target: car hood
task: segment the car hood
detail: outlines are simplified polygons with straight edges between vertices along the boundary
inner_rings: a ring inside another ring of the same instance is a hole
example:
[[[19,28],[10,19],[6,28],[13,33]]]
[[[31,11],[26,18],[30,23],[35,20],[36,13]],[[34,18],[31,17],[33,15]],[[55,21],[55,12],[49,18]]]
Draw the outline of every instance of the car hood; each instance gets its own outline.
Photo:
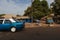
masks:
[[[24,25],[24,23],[22,22],[16,23],[18,22],[11,23],[14,25]]]

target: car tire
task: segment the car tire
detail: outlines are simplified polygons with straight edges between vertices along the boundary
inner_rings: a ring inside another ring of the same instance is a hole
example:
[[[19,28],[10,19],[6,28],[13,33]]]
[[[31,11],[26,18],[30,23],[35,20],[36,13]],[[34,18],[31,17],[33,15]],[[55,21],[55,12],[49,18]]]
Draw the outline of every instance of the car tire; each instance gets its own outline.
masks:
[[[14,27],[13,26],[10,30],[12,31],[10,32],[16,32],[16,28]]]

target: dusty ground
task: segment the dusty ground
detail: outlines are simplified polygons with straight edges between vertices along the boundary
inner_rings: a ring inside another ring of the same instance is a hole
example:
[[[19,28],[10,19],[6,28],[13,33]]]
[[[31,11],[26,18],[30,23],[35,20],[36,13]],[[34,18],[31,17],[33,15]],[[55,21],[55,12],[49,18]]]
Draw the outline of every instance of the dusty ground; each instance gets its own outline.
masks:
[[[53,28],[58,27],[60,27],[60,24],[54,24],[56,23],[52,24],[48,24],[38,23],[40,24],[34,23],[25,23],[25,28],[30,28],[41,27],[49,27],[49,26]]]
[[[22,31],[21,31],[14,33],[9,32],[5,31],[6,32],[2,31],[4,32],[0,32],[0,40],[59,40],[60,38],[60,28],[59,27],[55,28],[49,28],[37,27],[38,28],[25,29]]]

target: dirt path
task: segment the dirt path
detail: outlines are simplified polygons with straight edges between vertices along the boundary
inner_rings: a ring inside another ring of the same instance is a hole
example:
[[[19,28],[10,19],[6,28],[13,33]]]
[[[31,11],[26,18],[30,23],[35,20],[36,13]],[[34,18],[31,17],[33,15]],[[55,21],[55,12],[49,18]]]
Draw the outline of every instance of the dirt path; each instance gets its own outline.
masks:
[[[34,28],[30,29],[25,29],[25,30],[14,33],[8,32],[4,31],[6,32],[0,32],[0,40],[56,40],[60,39],[60,28]]]

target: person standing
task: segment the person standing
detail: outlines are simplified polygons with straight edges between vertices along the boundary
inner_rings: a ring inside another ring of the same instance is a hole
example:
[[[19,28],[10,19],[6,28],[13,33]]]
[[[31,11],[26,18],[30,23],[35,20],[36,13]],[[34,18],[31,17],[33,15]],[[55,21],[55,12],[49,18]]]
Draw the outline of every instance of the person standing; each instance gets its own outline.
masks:
[[[54,25],[50,25],[54,23],[53,18],[50,16],[47,17],[47,22],[46,20],[47,24],[50,24],[47,26],[52,26]]]

